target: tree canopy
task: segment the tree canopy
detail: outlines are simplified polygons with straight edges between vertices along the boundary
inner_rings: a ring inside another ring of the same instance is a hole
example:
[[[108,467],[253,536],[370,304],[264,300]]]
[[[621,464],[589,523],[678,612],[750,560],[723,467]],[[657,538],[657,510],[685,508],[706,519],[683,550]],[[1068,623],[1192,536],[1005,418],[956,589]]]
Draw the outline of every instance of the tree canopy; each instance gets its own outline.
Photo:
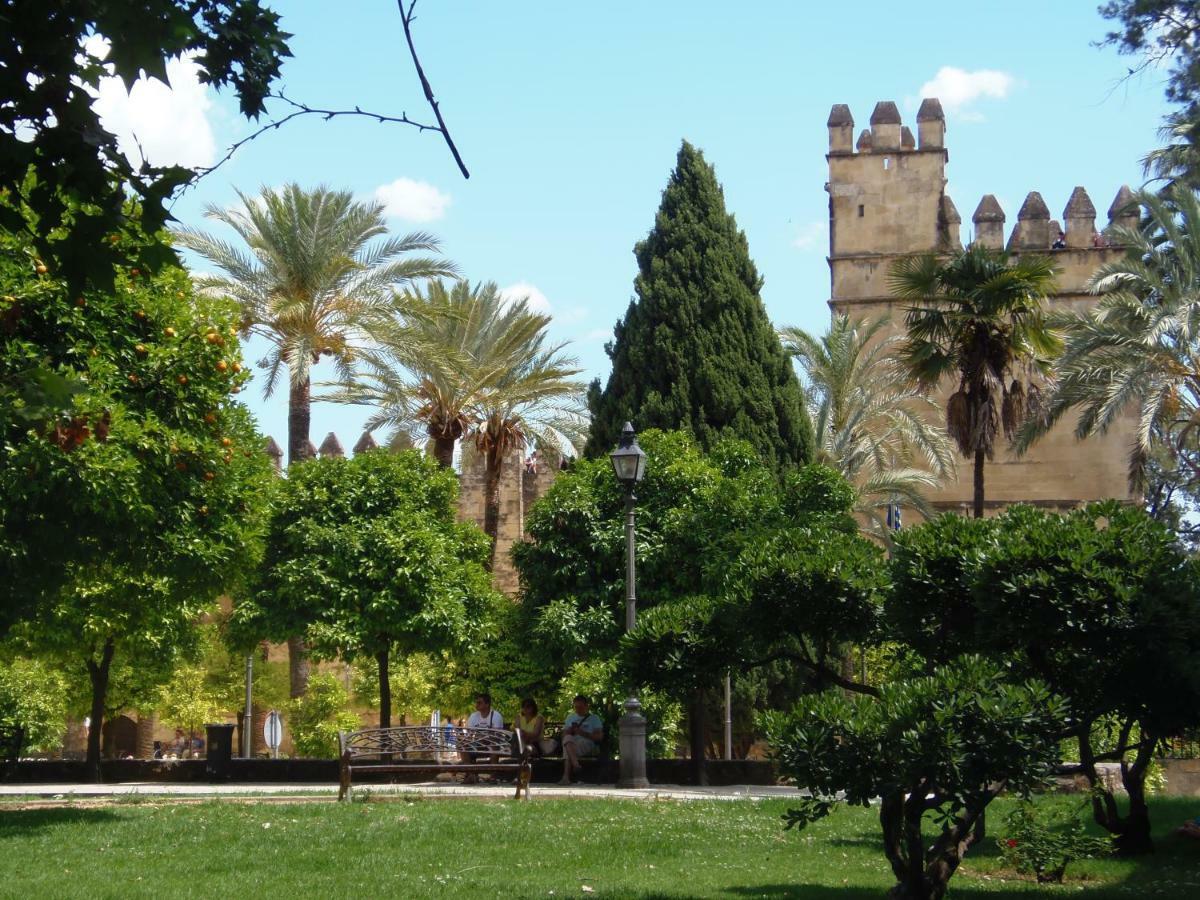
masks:
[[[723,435],[747,440],[766,462],[780,471],[812,460],[813,438],[799,383],[767,315],[759,294],[763,282],[749,254],[747,240],[727,208],[714,171],[697,148],[683,142],[650,233],[634,249],[638,265],[634,298],[606,349],[613,367],[603,391],[595,380],[588,395],[593,427],[585,455],[600,456],[615,447],[622,425],[629,420],[638,429],[688,430],[705,450],[713,447]]]
[[[495,595],[485,568],[489,542],[475,525],[456,521],[457,478],[417,451],[388,452],[375,450],[358,454],[352,459],[328,458],[313,460],[289,473],[274,499],[261,575],[255,591],[236,606],[233,629],[244,643],[302,633],[316,653],[350,659],[373,659],[379,670],[381,726],[391,721],[388,665],[393,652],[439,651],[462,642],[474,633]]]

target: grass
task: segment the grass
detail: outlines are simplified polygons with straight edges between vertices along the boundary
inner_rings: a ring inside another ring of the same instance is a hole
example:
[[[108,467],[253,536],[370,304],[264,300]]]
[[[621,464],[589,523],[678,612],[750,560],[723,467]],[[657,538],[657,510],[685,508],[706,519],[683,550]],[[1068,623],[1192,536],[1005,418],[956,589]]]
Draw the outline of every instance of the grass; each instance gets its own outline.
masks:
[[[165,802],[20,810],[0,808],[0,897],[150,897],[199,895],[309,897],[404,897],[809,898],[839,900],[880,897],[893,881],[881,852],[874,810],[842,809],[801,833],[783,831],[780,818],[788,801],[624,801],[565,798],[519,803],[509,801],[396,799],[351,803],[258,804],[220,800],[182,806]],[[1017,894],[1087,898],[1200,896],[1200,845],[1168,833],[1199,804],[1189,800],[1158,800],[1153,808],[1159,848],[1153,857],[1135,861],[1108,859],[1075,863],[1063,888],[1045,888],[1006,872],[991,840],[972,854],[951,883],[952,897],[979,898]],[[989,818],[998,826],[1008,806],[1000,801]]]

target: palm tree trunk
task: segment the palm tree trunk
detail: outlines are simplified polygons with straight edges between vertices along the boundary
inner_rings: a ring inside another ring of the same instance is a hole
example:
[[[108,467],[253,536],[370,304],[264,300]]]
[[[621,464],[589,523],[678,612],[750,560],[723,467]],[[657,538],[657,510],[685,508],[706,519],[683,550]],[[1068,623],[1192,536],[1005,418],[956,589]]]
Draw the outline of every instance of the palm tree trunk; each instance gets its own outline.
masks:
[[[434,446],[433,453],[434,457],[441,467],[449,469],[452,465],[456,439],[434,436],[433,440]]]
[[[303,381],[291,383],[289,395],[288,430],[288,468],[307,459],[310,440],[311,406],[310,380],[306,377]],[[297,699],[306,693],[309,676],[309,666],[306,643],[299,637],[288,638],[289,663],[289,680],[290,696]]]
[[[487,567],[489,572],[494,571],[496,550],[498,538],[498,528],[500,509],[500,483],[503,458],[490,450],[486,455],[485,478],[485,493],[484,530],[490,541],[490,549]]]
[[[973,514],[975,518],[983,518],[985,493],[984,486],[984,469],[986,454],[983,449],[976,449],[974,460],[974,481]]]
[[[289,466],[308,458],[308,447],[310,440],[311,406],[310,380],[306,378],[301,382],[291,382],[289,394],[288,430],[288,462]]]

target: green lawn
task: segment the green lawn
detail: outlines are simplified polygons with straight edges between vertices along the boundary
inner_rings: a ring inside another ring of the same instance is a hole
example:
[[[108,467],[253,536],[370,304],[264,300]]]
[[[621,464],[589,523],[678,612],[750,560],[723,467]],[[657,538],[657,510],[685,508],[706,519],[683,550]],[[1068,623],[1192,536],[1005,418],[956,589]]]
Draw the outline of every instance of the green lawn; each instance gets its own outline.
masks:
[[[842,809],[804,833],[784,832],[780,819],[787,801],[638,802],[547,798],[525,803],[462,799],[260,804],[215,801],[198,804],[121,803],[98,808],[0,809],[0,898],[237,896],[241,897],[515,897],[826,898],[840,900],[880,896],[892,882],[879,843],[874,811]],[[1088,898],[1151,896],[1171,898],[1200,897],[1200,845],[1168,834],[1173,826],[1200,807],[1200,801],[1157,801],[1154,812],[1160,836],[1158,854],[1141,862],[1107,860],[1076,863],[1064,888],[1040,889],[1041,894]],[[990,840],[953,879],[951,895],[966,898],[1039,892],[1039,886],[1004,873]],[[989,819],[999,824],[1007,807],[999,802]]]

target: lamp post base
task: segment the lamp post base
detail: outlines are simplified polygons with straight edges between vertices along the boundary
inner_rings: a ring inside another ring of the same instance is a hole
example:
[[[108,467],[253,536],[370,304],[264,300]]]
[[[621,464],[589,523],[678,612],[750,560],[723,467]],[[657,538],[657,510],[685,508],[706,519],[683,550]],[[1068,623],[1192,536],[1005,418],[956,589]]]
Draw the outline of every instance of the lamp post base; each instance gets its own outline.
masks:
[[[638,789],[650,787],[646,774],[646,719],[641,713],[641,704],[636,698],[631,696],[624,703],[625,715],[619,719],[619,748],[620,752],[618,788]]]

